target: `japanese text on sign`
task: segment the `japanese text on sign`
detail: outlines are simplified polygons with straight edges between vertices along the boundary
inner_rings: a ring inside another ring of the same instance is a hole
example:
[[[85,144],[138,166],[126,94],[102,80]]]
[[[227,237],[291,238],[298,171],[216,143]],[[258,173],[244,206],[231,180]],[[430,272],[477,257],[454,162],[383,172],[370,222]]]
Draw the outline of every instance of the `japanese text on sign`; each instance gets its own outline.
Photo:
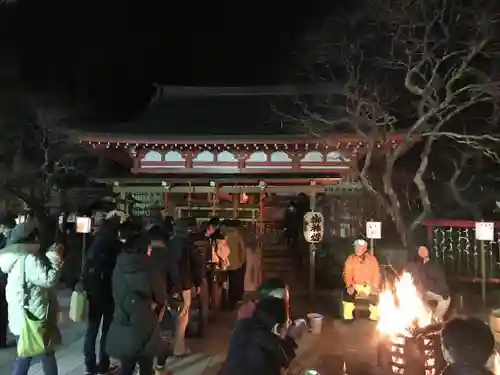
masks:
[[[381,239],[381,222],[375,222],[371,221],[373,222],[367,222],[366,225],[366,237],[369,239]]]
[[[492,222],[476,222],[475,224],[476,236],[476,240],[485,241],[493,241],[494,239],[494,223]]]

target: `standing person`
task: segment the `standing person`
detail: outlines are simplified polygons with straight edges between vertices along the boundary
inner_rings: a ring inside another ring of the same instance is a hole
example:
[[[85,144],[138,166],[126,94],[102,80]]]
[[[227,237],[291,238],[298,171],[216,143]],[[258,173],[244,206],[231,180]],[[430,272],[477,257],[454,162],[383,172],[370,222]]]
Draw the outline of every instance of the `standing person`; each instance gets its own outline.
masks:
[[[6,296],[7,274],[0,271],[0,348],[6,348],[7,346],[8,311],[8,306]],[[2,249],[6,246],[10,239],[10,235],[13,229],[16,225],[16,222],[13,216],[8,215],[4,215],[0,220],[0,249]]]
[[[213,276],[207,268],[209,258],[209,254],[211,254],[211,244],[210,239],[206,235],[208,223],[203,223],[198,230],[193,229],[190,238],[196,249],[198,258],[200,261],[201,272],[200,299],[201,327],[199,334],[203,335],[204,330],[208,325],[208,314],[210,302],[210,297],[209,282]]]
[[[181,291],[182,303],[181,308],[179,313],[175,336],[174,351],[174,356],[183,356],[191,354],[185,343],[185,337],[186,331],[189,321],[189,316],[192,300],[193,287],[199,296],[203,269],[197,250],[190,234],[188,224],[183,220],[177,220],[174,226],[174,235],[168,245],[174,251],[178,254],[179,264],[181,275],[182,293]]]
[[[88,252],[82,275],[82,285],[87,294],[88,305],[87,328],[84,343],[85,371],[86,375],[106,374],[117,371],[117,367],[111,365],[109,356],[105,348],[106,337],[113,317],[114,305],[112,290],[112,276],[117,257],[121,249],[121,243],[118,238],[118,231],[120,224],[123,219],[120,215],[109,214],[102,223]],[[100,346],[98,362],[96,360],[96,342],[100,326],[101,330]]]
[[[17,357],[14,363],[12,375],[27,375],[32,363],[40,361],[45,375],[58,375],[58,370],[54,350],[60,339],[60,334],[57,325],[57,318],[59,311],[56,294],[53,289],[57,284],[60,276],[64,249],[60,246],[53,245],[46,251],[40,247],[38,231],[38,224],[34,218],[16,227],[16,243],[5,247],[0,254],[0,270],[7,274],[6,294],[9,313],[9,329],[18,340],[24,327],[26,310],[41,322],[45,318],[45,329],[52,334],[48,340],[46,351],[34,357]]]
[[[234,225],[229,225],[226,230],[226,242],[229,248],[229,254],[228,258],[229,262],[228,271],[228,301],[230,309],[234,309],[237,304],[242,301],[244,292],[245,269],[246,261],[246,251],[244,241],[239,229],[239,228]]]
[[[433,314],[437,321],[442,322],[448,310],[451,301],[449,288],[445,274],[440,265],[430,259],[430,256],[428,248],[424,246],[419,246],[417,253],[417,262],[410,267],[409,272],[412,274],[414,282],[417,288],[421,293],[427,302],[433,301],[437,303],[436,307]]]
[[[155,369],[156,375],[164,374],[167,354],[159,334],[159,323],[162,319],[167,299],[166,282],[147,254],[147,242],[139,224],[128,219],[120,229],[120,237],[123,243],[123,249],[118,257],[112,280],[114,300],[117,302],[110,330],[107,338],[106,347],[110,354],[121,361],[121,375],[133,375],[137,364],[140,369],[140,375],[152,375],[155,356],[157,360]]]

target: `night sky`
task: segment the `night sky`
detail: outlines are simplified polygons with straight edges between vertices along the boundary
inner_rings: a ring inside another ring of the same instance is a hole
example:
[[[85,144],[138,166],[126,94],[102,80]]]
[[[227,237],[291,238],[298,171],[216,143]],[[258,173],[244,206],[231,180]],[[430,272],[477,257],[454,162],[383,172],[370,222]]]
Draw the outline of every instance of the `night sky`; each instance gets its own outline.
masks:
[[[245,2],[237,1],[204,2],[138,1],[24,1],[0,10],[0,31],[3,56],[14,62],[21,73],[24,84],[36,90],[50,90],[89,101],[102,117],[127,119],[145,106],[150,96],[153,82],[175,85],[235,85],[274,84],[290,82],[295,74],[292,55],[297,40],[308,27],[321,20],[323,16],[334,11],[335,1],[299,0],[292,2],[281,0]]]

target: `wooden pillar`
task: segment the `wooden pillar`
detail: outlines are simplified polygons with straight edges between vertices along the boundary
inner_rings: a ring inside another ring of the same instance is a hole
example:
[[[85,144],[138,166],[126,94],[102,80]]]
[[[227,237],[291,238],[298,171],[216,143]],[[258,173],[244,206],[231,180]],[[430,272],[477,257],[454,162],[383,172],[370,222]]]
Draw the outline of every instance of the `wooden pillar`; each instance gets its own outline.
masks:
[[[188,195],[187,199],[188,209],[188,217],[191,217],[192,213],[191,206],[192,208],[192,184],[190,180],[188,183]]]
[[[236,193],[232,195],[233,211],[233,218],[237,218],[239,213],[239,209],[240,197],[241,194]]]
[[[316,290],[315,289],[315,282],[316,248],[317,245],[311,243],[309,246],[309,296],[312,300],[314,298]],[[311,181],[310,184],[309,194],[310,200],[310,210],[314,212],[316,209],[316,190],[315,186],[317,181]]]

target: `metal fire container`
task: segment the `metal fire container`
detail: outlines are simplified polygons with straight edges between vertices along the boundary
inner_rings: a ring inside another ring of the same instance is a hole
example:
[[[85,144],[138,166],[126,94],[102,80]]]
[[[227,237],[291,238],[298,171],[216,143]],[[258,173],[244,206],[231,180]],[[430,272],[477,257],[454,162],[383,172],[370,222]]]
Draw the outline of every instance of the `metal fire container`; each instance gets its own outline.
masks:
[[[411,375],[439,375],[445,369],[445,363],[442,352],[439,333],[422,336],[407,337],[403,335],[398,335],[381,340],[378,350],[378,362],[380,368],[387,374],[402,375],[400,374]]]

